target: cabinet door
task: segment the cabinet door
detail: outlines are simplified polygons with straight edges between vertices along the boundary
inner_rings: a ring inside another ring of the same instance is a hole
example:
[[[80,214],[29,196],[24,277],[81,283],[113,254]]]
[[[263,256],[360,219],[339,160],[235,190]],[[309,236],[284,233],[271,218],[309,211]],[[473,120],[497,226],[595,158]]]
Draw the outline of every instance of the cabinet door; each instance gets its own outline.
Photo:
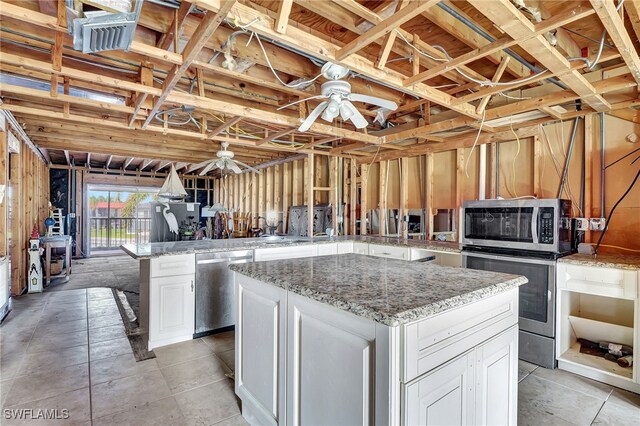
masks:
[[[476,416],[475,423],[489,425],[515,425],[517,421],[517,377],[518,359],[517,355],[518,341],[518,327],[511,328],[476,348],[476,389],[475,398]]]
[[[327,243],[323,244],[318,244],[317,249],[317,255],[319,256],[330,255],[334,255],[338,254],[338,247],[337,243]]]
[[[375,358],[376,326],[372,321],[366,320],[294,294],[289,293],[287,303],[288,308],[287,361],[287,425],[368,425],[374,423],[376,372]]]
[[[286,345],[286,294],[283,289],[255,281],[250,278],[236,274],[237,313],[235,342],[236,346],[236,393],[242,400],[243,416],[252,424],[273,425],[286,423],[284,419],[285,387],[285,372],[284,357]]]
[[[256,249],[254,253],[254,261],[265,261],[283,259],[287,259],[309,257],[317,256],[318,250],[317,245],[300,245],[302,246],[279,247],[259,249]]]
[[[369,244],[365,243],[358,242],[354,242],[353,245],[353,253],[367,255],[369,254]]]
[[[149,332],[149,349],[191,339],[193,338],[195,315],[194,274],[152,278],[150,283]]]
[[[474,352],[470,351],[446,363],[437,369],[422,376],[414,382],[405,387],[405,410],[404,425],[473,425],[473,410],[474,402],[473,398]]]

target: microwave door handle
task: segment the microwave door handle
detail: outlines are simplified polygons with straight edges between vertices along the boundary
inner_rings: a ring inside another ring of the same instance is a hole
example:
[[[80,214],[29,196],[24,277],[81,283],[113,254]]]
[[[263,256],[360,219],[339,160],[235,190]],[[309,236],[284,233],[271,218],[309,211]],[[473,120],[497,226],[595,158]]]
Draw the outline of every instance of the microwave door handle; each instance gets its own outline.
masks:
[[[539,210],[538,206],[533,208],[532,221],[531,226],[533,243],[537,244],[539,243],[538,232],[538,220]]]

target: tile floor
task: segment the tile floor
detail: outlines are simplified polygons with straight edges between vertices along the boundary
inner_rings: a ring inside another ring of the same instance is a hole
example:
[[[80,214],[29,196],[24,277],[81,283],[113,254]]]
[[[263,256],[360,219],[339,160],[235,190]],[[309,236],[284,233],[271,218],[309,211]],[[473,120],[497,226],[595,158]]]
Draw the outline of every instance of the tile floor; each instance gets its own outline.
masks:
[[[0,403],[3,408],[68,409],[70,418],[59,423],[87,425],[246,425],[240,414],[239,403],[233,391],[233,381],[226,376],[234,370],[234,333],[224,333],[156,349],[157,358],[135,363],[111,290],[104,288],[88,288],[29,295],[15,299],[14,310],[0,328],[1,348],[0,369]],[[640,396],[560,370],[549,370],[524,362],[519,363],[519,425],[612,425],[619,426],[640,424]],[[17,421],[6,420],[3,415],[1,425],[22,424]],[[57,424],[50,421],[31,421],[31,424]]]

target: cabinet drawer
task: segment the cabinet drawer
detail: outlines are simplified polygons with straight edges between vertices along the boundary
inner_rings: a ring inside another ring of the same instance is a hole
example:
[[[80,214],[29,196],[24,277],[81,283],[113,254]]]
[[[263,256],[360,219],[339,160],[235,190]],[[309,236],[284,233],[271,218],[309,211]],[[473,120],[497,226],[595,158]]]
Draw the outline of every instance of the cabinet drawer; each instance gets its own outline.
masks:
[[[302,246],[286,247],[281,247],[262,249],[255,249],[254,260],[257,261],[262,261],[308,257],[316,256],[318,252],[316,245],[300,245]]]
[[[329,255],[334,255],[338,254],[338,247],[337,243],[330,243],[326,244],[319,244],[317,247],[317,254],[318,256]]]
[[[564,264],[558,264],[557,282],[559,288],[583,293],[629,299],[637,299],[637,287],[638,275],[636,271],[611,268],[593,267],[589,266]]]
[[[426,258],[432,256],[436,256],[436,260],[437,258],[437,253],[434,252],[429,250],[412,248],[411,250],[410,248],[410,255],[409,260],[414,261]]]
[[[337,253],[340,254],[353,253],[354,251],[354,243],[352,242],[341,242],[337,244]]]
[[[186,255],[166,256],[151,259],[151,277],[175,276],[180,275],[187,275],[195,273],[195,255],[191,254]]]
[[[403,260],[409,260],[409,249],[405,247],[400,247],[370,244],[369,247],[369,255],[374,256],[396,259]]]
[[[462,353],[472,348],[512,326],[518,323],[518,288],[510,290],[473,303],[465,306],[465,309],[453,309],[430,318],[415,322],[404,326],[405,351],[404,356],[404,381],[407,382],[449,360],[454,355]]]
[[[369,254],[369,244],[365,243],[355,242],[353,244],[353,253],[367,255]]]

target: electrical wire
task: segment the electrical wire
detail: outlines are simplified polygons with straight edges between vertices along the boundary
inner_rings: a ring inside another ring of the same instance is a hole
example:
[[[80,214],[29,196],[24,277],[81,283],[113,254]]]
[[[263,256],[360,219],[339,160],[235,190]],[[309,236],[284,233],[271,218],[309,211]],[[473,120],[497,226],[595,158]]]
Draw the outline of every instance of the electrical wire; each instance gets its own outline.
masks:
[[[484,123],[486,114],[486,110],[484,110],[480,124],[474,143],[468,156],[465,165],[465,174],[467,178],[469,178],[468,169],[468,165],[471,157],[473,153],[479,139]]]
[[[509,95],[506,94],[502,92],[498,92],[498,96],[499,95],[508,99],[515,100],[528,100],[532,98],[530,97],[516,97]]]
[[[602,232],[599,237],[596,245],[594,250],[594,254],[597,255],[600,246],[603,238],[606,233],[611,222],[611,219],[615,211],[618,206],[630,192],[635,185],[637,181],[640,176],[640,168],[635,177],[627,189],[614,205],[609,214],[606,220],[605,226]]]

